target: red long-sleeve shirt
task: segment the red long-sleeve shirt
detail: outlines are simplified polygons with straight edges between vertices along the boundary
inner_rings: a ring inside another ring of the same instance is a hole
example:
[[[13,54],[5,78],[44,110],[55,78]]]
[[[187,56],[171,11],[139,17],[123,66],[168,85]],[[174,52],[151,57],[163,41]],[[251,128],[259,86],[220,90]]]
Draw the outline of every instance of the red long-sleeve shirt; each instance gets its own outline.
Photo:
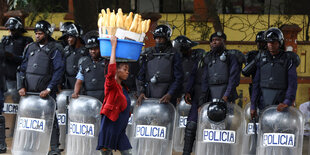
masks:
[[[116,63],[112,64],[109,64],[108,69],[108,74],[106,75],[105,88],[105,95],[103,104],[100,113],[103,114],[109,118],[110,120],[115,121],[118,119],[120,113],[126,109],[127,105],[127,101],[125,96],[123,93],[122,86],[119,84],[117,82],[115,78],[116,70]]]

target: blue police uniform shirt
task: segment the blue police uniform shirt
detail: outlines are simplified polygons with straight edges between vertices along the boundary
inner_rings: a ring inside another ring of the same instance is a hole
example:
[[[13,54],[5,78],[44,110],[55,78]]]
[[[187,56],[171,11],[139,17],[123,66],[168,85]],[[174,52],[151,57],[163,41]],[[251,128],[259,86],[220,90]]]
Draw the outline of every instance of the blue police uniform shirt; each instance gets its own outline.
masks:
[[[77,72],[76,79],[78,79],[84,81],[84,75],[80,72],[82,71],[82,67],[80,65],[79,69],[78,74]]]

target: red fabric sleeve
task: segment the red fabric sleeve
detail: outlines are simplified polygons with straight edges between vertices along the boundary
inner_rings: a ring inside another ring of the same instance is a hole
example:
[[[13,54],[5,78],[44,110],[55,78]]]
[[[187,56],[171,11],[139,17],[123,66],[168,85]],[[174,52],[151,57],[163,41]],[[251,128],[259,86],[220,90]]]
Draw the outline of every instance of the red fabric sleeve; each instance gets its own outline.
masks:
[[[108,72],[106,76],[105,86],[105,90],[106,92],[110,90],[111,88],[116,86],[117,83],[115,79],[116,69],[116,63],[112,64],[109,64],[108,68]]]

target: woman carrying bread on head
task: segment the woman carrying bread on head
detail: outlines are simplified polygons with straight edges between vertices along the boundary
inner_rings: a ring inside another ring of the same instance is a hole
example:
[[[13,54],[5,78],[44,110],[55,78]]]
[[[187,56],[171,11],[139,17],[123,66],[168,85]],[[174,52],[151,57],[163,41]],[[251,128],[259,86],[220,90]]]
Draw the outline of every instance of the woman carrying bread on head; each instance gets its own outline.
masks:
[[[129,74],[129,67],[128,63],[116,63],[116,51],[117,39],[114,35],[111,38],[112,51],[111,49],[111,55],[108,67],[108,72],[106,76],[105,87],[105,96],[101,111],[102,118],[101,122],[100,131],[98,139],[98,143],[97,150],[102,150],[104,155],[112,155],[112,150],[119,150],[122,155],[131,155],[131,145],[128,138],[125,133],[130,113],[130,99],[128,95],[128,90],[123,81],[127,79]]]

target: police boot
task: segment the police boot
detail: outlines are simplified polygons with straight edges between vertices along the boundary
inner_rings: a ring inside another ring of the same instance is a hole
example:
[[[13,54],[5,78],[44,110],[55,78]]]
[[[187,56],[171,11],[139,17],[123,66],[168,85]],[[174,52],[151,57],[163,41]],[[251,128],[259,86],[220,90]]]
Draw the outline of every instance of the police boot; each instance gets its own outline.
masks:
[[[7,146],[5,140],[5,117],[2,115],[0,115],[0,153],[6,153],[7,149]]]
[[[61,155],[60,150],[52,150],[50,151],[49,151],[48,155]]]
[[[188,121],[185,129],[184,146],[183,151],[183,155],[190,155],[192,151],[193,145],[195,140],[197,125],[197,123],[193,121]]]

